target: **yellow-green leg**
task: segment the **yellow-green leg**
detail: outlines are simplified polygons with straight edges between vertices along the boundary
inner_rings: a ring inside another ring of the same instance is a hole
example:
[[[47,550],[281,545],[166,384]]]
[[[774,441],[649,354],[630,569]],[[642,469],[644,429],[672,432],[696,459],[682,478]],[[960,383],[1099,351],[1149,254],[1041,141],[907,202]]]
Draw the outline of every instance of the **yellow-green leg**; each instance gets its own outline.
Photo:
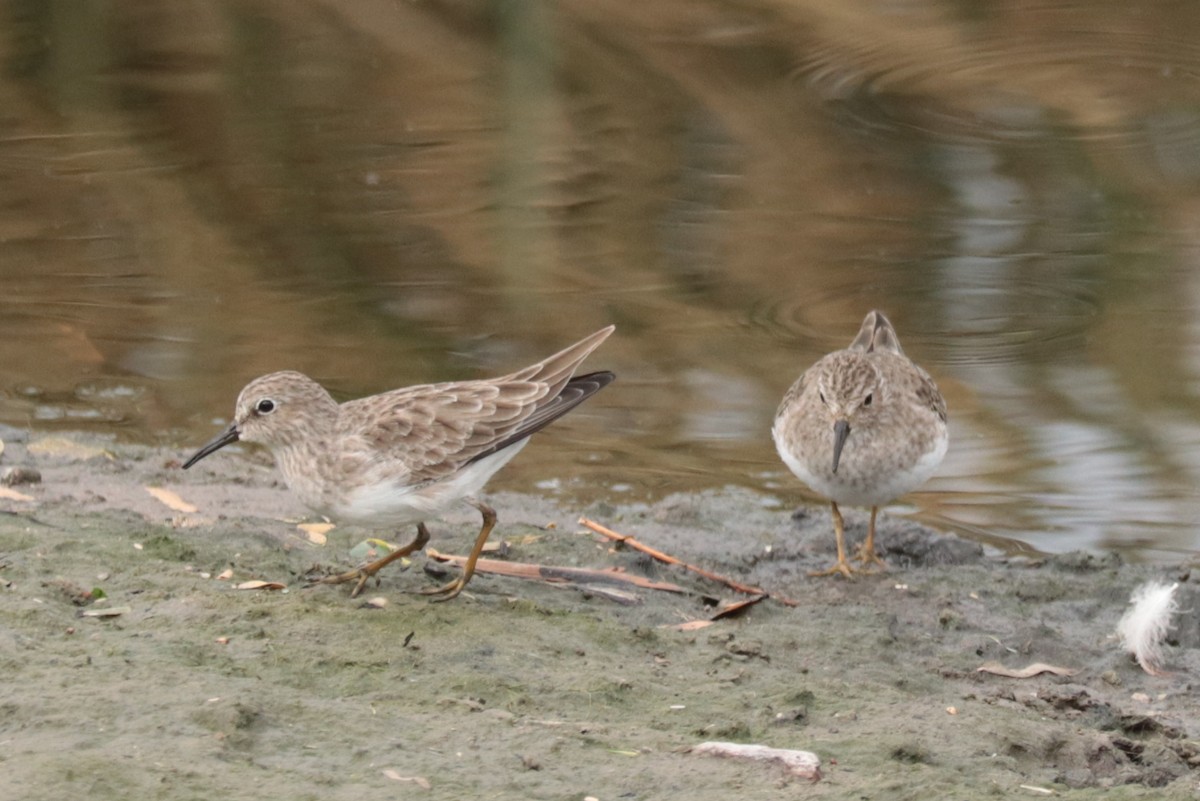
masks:
[[[874,544],[877,512],[879,507],[872,507],[868,532],[866,539],[857,552],[856,558],[865,565],[876,564],[882,569],[886,570],[886,565],[876,553]]]
[[[483,522],[480,531],[464,566],[462,574],[459,578],[437,588],[422,590],[422,594],[441,596],[434,601],[446,601],[458,595],[472,578],[478,559],[497,520],[496,512],[485,503],[473,500],[466,501],[482,513]]]
[[[837,560],[834,565],[824,571],[813,571],[808,574],[814,577],[840,574],[849,579],[853,578],[854,570],[847,560],[844,537],[844,521],[836,502],[831,502],[832,516],[835,530],[837,550]]]
[[[424,523],[418,523],[418,532],[416,537],[407,545],[394,551],[375,561],[338,575],[325,577],[312,583],[317,584],[338,584],[350,581],[357,580],[357,584],[349,596],[353,598],[358,596],[369,579],[381,569],[396,560],[423,548],[430,539],[430,535]]]

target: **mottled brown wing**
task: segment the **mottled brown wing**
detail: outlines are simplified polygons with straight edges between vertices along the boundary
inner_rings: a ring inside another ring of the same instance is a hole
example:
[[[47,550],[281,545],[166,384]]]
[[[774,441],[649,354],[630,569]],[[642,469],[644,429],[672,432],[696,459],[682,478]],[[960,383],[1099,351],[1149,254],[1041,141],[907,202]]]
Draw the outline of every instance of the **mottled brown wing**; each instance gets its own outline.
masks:
[[[544,383],[524,381],[495,382],[479,381],[416,386],[344,404],[339,418],[340,426],[362,458],[356,468],[364,470],[384,459],[401,461],[407,469],[406,483],[420,483],[439,479],[451,474],[486,451],[494,452],[496,443],[507,438],[547,400],[548,387]]]
[[[947,407],[943,396],[937,388],[935,383],[929,374],[918,366],[914,365],[919,373],[919,378],[915,390],[917,397],[922,404],[933,411],[943,422],[947,422]]]
[[[785,413],[785,411],[800,399],[806,387],[808,378],[811,368],[797,379],[785,394],[776,412],[776,421]]]
[[[339,428],[371,456],[349,469],[366,469],[383,457],[404,462],[410,484],[441,479],[472,462],[518,442],[560,417],[613,380],[613,373],[596,373],[574,379],[570,378],[584,358],[614,331],[612,325],[539,362],[500,379],[456,382],[411,387],[343,404],[339,416]]]
[[[469,461],[474,461],[510,446],[526,438],[567,413],[614,380],[615,374],[608,371],[602,371],[571,378],[559,394],[541,404],[501,439],[497,440],[494,445],[473,456]]]

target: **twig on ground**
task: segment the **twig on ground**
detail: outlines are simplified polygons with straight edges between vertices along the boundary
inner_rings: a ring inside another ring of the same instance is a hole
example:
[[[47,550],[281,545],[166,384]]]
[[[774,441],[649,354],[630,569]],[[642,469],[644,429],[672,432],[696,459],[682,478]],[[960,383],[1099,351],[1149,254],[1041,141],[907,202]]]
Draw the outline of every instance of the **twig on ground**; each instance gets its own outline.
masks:
[[[629,584],[646,589],[686,594],[685,588],[670,583],[657,581],[625,572],[619,568],[597,569],[562,567],[487,559],[479,559],[475,566],[476,573],[487,573],[525,579],[555,582]],[[431,547],[425,551],[429,558],[459,566],[465,563],[467,557],[440,553]]]
[[[585,517],[581,517],[578,522],[594,532],[647,554],[656,559],[667,564],[676,565],[710,580],[715,581],[744,594],[768,597],[786,606],[799,606],[798,602],[755,586],[746,585],[702,568],[684,562],[663,552],[643,544],[629,535],[621,534]]]
[[[1022,679],[1029,678],[1045,673],[1061,676],[1073,676],[1078,671],[1043,663],[1034,663],[1020,669],[1007,668],[998,662],[990,661],[977,668],[976,672],[992,674],[1005,677]]]

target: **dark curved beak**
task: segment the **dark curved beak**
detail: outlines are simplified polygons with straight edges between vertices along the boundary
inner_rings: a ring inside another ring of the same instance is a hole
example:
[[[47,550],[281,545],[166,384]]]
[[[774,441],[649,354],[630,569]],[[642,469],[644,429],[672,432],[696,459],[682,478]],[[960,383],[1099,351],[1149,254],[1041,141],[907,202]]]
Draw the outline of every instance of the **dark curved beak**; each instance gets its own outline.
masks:
[[[239,438],[239,434],[235,423],[224,432],[206,444],[194,454],[182,465],[182,469],[187,469],[208,455],[231,443],[236,442]]]
[[[837,420],[834,425],[833,459],[832,472],[836,475],[838,468],[842,450],[851,430],[849,424],[846,420]],[[199,457],[199,455],[193,458],[193,460]]]

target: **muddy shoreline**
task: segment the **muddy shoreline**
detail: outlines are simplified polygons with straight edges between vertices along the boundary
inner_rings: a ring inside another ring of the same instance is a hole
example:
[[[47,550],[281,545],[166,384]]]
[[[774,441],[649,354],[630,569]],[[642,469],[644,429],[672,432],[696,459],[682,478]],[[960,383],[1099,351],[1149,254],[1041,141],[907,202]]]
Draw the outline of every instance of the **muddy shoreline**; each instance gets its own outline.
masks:
[[[1200,669],[1200,625],[1192,613],[1178,616],[1164,677],[1147,676],[1117,646],[1111,634],[1133,588],[1150,577],[1179,581],[1183,610],[1200,609],[1200,593],[1187,566],[1125,565],[1114,555],[1005,556],[898,518],[881,518],[879,541],[890,571],[851,582],[807,576],[832,560],[833,536],[825,508],[789,509],[789,499],[734,489],[670,497],[656,504],[562,504],[544,496],[491,494],[510,561],[593,568],[614,567],[686,587],[684,594],[637,590],[637,603],[621,603],[578,587],[479,575],[460,599],[436,605],[415,593],[434,582],[421,555],[351,601],[347,586],[304,589],[305,574],[349,565],[348,548],[372,532],[333,529],[322,547],[296,527],[303,514],[263,459],[232,455],[181,473],[177,453],[81,437],[6,432],[1,465],[35,468],[42,482],[12,486],[0,509],[0,654],[6,679],[0,700],[0,798],[511,798],[515,799],[938,798],[1021,797],[1193,799],[1200,788],[1200,708],[1190,678]],[[576,524],[583,514],[684,560],[794,599],[796,607],[765,600],[738,617],[689,631],[677,625],[706,618],[734,592],[601,539]],[[800,783],[773,766],[695,756],[687,748],[713,739],[814,751],[821,759],[822,781]],[[437,550],[462,554],[478,526],[473,509],[431,525]],[[1013,679],[976,672],[987,661],[1018,669],[1036,661],[1072,669],[1074,675]],[[286,591],[232,589],[247,580],[281,581]],[[163,488],[187,505],[175,510],[145,488]],[[862,537],[865,516],[850,514],[850,538]],[[80,617],[103,608],[127,610],[110,617]],[[107,597],[96,603],[85,596],[96,587]]]

